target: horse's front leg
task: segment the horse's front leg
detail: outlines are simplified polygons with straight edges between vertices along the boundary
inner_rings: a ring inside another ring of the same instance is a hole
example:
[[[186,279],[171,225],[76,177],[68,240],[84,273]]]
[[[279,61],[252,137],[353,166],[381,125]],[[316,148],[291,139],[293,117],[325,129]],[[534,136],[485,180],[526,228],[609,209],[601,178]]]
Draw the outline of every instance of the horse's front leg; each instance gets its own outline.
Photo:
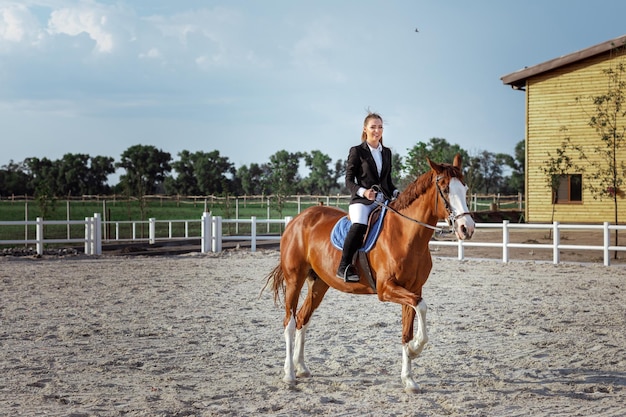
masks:
[[[428,340],[426,321],[427,306],[424,300],[420,300],[417,306],[413,307],[414,311],[408,310],[403,311],[404,328],[408,324],[410,329],[415,318],[417,318],[417,330],[414,334],[412,339],[403,344],[402,355],[402,365],[401,378],[406,392],[419,392],[419,386],[415,381],[412,374],[412,360],[418,357],[422,351]]]

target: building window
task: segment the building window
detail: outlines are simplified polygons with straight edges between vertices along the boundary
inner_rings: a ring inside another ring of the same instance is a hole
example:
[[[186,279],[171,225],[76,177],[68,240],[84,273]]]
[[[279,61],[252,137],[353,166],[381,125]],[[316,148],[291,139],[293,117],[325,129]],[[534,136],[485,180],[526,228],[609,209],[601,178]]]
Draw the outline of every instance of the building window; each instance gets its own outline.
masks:
[[[553,200],[556,204],[578,203],[582,202],[582,174],[569,174],[567,175],[560,175],[558,183],[559,185]]]

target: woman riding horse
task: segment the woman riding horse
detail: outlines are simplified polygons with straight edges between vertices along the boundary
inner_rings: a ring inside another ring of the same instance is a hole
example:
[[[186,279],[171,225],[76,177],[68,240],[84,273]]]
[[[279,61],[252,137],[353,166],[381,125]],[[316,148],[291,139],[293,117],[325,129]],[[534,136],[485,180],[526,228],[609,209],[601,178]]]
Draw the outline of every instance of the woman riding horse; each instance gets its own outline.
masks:
[[[401,377],[406,391],[418,391],[419,387],[412,377],[411,363],[421,352],[427,340],[426,318],[427,306],[422,297],[422,288],[429,276],[432,265],[429,243],[439,219],[447,219],[458,239],[468,239],[473,235],[475,224],[467,208],[465,187],[461,167],[461,157],[457,154],[453,164],[437,164],[428,160],[431,170],[415,180],[389,206],[389,211],[384,218],[381,232],[374,246],[367,254],[370,272],[376,285],[372,287],[361,270],[359,282],[348,283],[336,276],[335,269],[342,253],[331,244],[330,233],[337,221],[346,215],[345,211],[327,206],[314,206],[303,211],[287,225],[280,244],[280,262],[268,276],[266,285],[272,286],[275,302],[283,295],[285,304],[284,331],[286,349],[284,381],[293,385],[297,377],[311,376],[304,360],[305,333],[312,314],[322,301],[329,287],[345,292],[360,294],[377,294],[380,301],[389,301],[402,305],[402,366]],[[300,293],[305,282],[309,288],[301,307],[297,310]],[[414,321],[417,316],[417,331],[414,333]]]

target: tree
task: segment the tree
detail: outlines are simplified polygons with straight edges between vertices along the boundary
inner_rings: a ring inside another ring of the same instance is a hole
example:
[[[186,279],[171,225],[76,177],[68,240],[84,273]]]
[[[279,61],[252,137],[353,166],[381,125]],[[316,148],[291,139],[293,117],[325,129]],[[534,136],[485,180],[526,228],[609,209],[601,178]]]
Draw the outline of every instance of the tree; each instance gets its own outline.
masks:
[[[503,164],[503,154],[497,154],[487,151],[482,151],[477,156],[473,157],[470,166],[476,170],[476,174],[480,180],[480,188],[474,190],[474,192],[481,192],[487,194],[497,192],[503,182],[503,172],[502,168]]]
[[[251,163],[249,168],[245,165],[241,166],[237,171],[236,175],[241,184],[241,187],[244,194],[249,195],[259,195],[263,193],[263,169],[256,163]]]
[[[26,168],[24,162],[16,163],[11,159],[8,164],[1,167],[0,170],[0,195],[22,195],[33,194],[34,190],[29,187],[29,175],[25,172]]]
[[[108,175],[115,172],[113,162],[113,158],[100,156],[94,157],[93,158],[86,154],[73,154],[69,153],[64,155],[62,159],[58,161],[59,167],[59,179],[57,187],[60,195],[96,195],[109,193],[110,188],[106,185]]]
[[[268,165],[268,182],[271,188],[271,192],[275,197],[274,205],[280,216],[282,216],[283,209],[286,197],[296,193],[298,189],[297,186],[300,180],[298,172],[300,160],[304,154],[299,152],[295,153],[290,153],[285,150],[281,150],[270,157],[270,161]]]
[[[42,217],[46,218],[49,213],[53,210],[56,202],[55,196],[58,195],[57,183],[58,173],[58,164],[45,157],[41,159],[35,158],[27,158],[24,162],[29,172],[31,181],[30,185],[34,190],[34,195],[37,201]]]
[[[200,193],[204,195],[221,194],[229,193],[230,188],[230,182],[226,174],[233,176],[236,174],[233,164],[225,157],[220,156],[219,151],[215,150],[209,153],[203,152],[195,152],[192,157],[194,172]]]
[[[337,186],[339,192],[347,190],[345,183],[346,163],[341,158],[335,162],[335,167],[333,171],[333,181]]]
[[[302,154],[306,165],[310,170],[309,176],[303,179],[302,184],[304,191],[310,194],[325,195],[329,194],[331,189],[337,186],[332,170],[328,167],[332,160],[329,156],[318,150],[314,150],[310,153],[306,153]]]
[[[467,161],[463,164],[465,165],[464,172],[464,178],[465,182],[468,187],[470,193],[478,193],[482,188],[483,180],[482,171],[480,166],[480,162],[479,158],[473,157],[469,157]]]
[[[569,143],[566,139],[559,148],[555,149],[554,156],[549,151],[547,154],[549,158],[544,161],[542,169],[544,174],[547,186],[550,188],[552,197],[551,199],[552,207],[551,222],[554,222],[554,216],[557,203],[559,199],[559,191],[562,180],[574,169],[578,171],[580,168],[576,166],[574,162],[568,153]]]
[[[393,152],[392,155],[392,170],[391,175],[393,184],[400,190],[404,189],[408,183],[406,185],[403,181],[403,176],[402,174],[404,170],[403,162],[403,158],[397,153]]]
[[[219,151],[215,150],[209,153],[200,151],[192,153],[186,150],[178,154],[180,159],[172,163],[172,167],[177,173],[176,179],[169,179],[166,184],[166,189],[170,192],[175,192],[179,194],[192,195],[202,195],[223,194],[230,190],[232,180],[227,178],[227,174],[234,176],[236,172],[232,163],[230,163],[227,157],[221,157]]]
[[[113,157],[101,156],[90,157],[90,164],[88,174],[87,172],[88,193],[97,195],[110,193],[111,188],[108,184],[108,176],[116,172]]]
[[[408,154],[404,161],[404,169],[407,173],[409,178],[413,179],[430,170],[430,167],[427,162],[426,158],[430,158],[431,160],[439,163],[444,162],[452,163],[455,155],[460,153],[464,161],[468,161],[468,155],[466,151],[461,148],[458,144],[451,145],[446,139],[440,138],[431,138],[428,143],[419,142],[412,148],[408,150]]]
[[[165,181],[166,192],[184,195],[196,195],[200,194],[194,169],[194,164],[192,155],[188,150],[184,150],[178,153],[179,159],[171,164],[172,168],[176,171],[177,174],[175,178],[171,177],[167,177]]]
[[[511,168],[511,175],[508,180],[506,185],[507,189],[514,193],[523,193],[525,189],[525,140],[522,140],[516,144],[514,157],[512,158],[506,154],[505,160],[506,164]]]
[[[171,170],[170,162],[171,158],[170,153],[162,151],[151,145],[135,145],[130,147],[122,153],[120,162],[116,164],[116,168],[122,168],[127,172],[119,178],[120,180],[134,196],[139,197],[149,194],[156,193],[166,176]]]
[[[170,163],[171,159],[171,155],[151,145],[135,145],[130,147],[122,153],[120,162],[115,165],[119,168],[123,168],[126,173],[120,176],[120,181],[129,196],[134,196],[138,198],[140,207],[141,219],[144,220],[146,215],[147,203],[145,196],[148,194],[153,194],[159,190],[171,168]]]

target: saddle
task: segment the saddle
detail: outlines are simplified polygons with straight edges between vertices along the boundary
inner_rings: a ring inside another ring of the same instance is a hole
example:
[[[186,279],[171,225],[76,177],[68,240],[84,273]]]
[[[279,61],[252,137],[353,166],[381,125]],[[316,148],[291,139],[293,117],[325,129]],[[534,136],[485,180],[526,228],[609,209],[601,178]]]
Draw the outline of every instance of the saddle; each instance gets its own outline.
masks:
[[[386,201],[383,206],[377,206],[370,214],[368,221],[368,226],[363,244],[359,251],[367,253],[374,247],[377,239],[382,229],[382,225],[385,214],[386,214],[388,201]],[[331,241],[337,249],[342,250],[346,236],[352,224],[347,215],[337,221],[331,232]]]

